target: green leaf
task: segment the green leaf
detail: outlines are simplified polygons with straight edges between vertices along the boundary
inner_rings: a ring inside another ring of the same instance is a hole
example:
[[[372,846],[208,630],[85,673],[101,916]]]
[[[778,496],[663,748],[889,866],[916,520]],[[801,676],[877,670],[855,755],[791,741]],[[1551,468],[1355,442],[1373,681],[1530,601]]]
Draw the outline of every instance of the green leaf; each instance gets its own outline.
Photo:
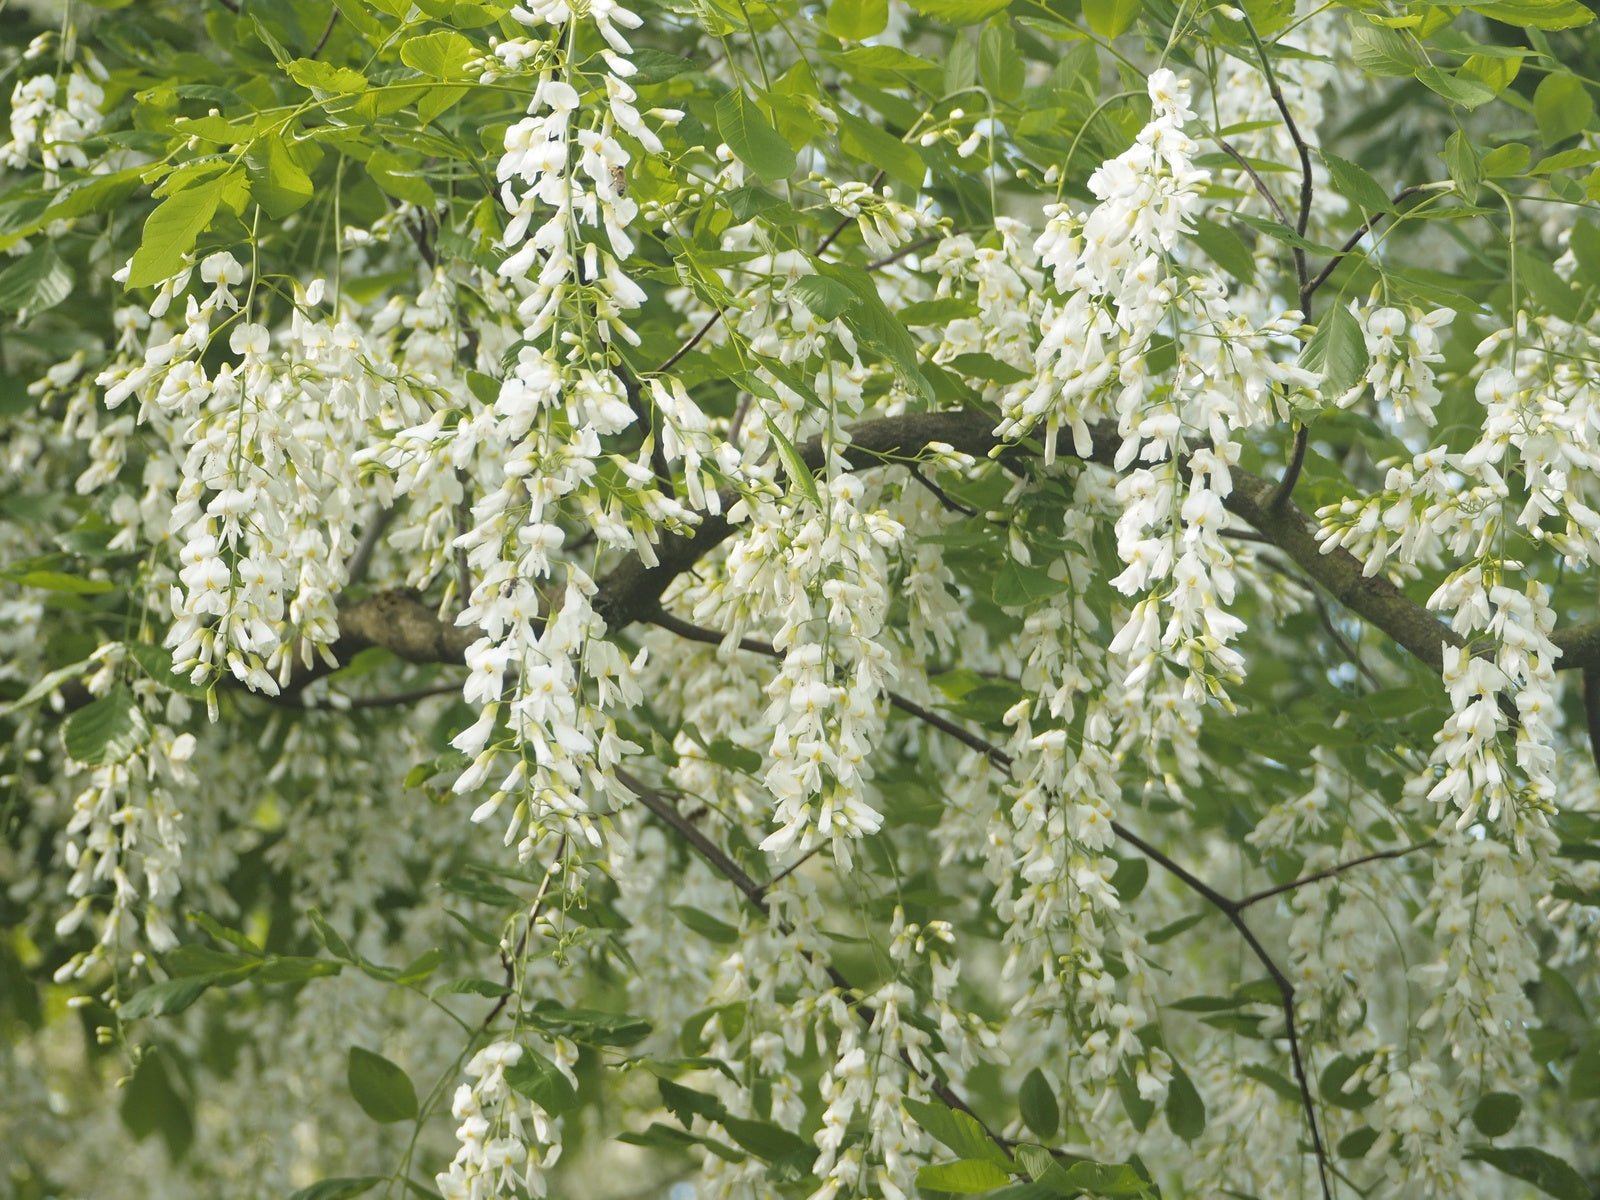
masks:
[[[199,182],[166,198],[151,214],[144,225],[139,246],[133,257],[126,284],[130,288],[156,285],[177,274],[184,264],[184,258],[193,250],[200,235],[208,228],[225,191],[238,180],[240,172],[235,170]]]
[[[1191,217],[1193,239],[1203,252],[1237,280],[1247,284],[1254,281],[1256,269],[1253,255],[1242,239],[1232,230],[1205,217]]]
[[[347,1058],[347,1083],[352,1096],[371,1119],[380,1123],[391,1123],[414,1119],[419,1111],[414,1085],[401,1067],[382,1056],[352,1045]]]
[[[1241,1074],[1264,1084],[1284,1099],[1298,1105],[1302,1099],[1297,1085],[1280,1072],[1257,1064],[1249,1064],[1241,1067]]]
[[[741,89],[735,89],[723,96],[715,105],[717,126],[722,138],[736,157],[765,182],[773,182],[786,178],[794,171],[797,160],[793,148],[773,127],[757,105],[747,97]]]
[[[558,1067],[547,1058],[523,1044],[521,1057],[515,1065],[507,1069],[505,1075],[507,1084],[514,1090],[533,1101],[548,1112],[557,1115],[572,1109],[577,1101],[576,1089]]]
[[[1525,172],[1530,163],[1531,153],[1525,143],[1510,142],[1496,148],[1484,156],[1480,167],[1487,178],[1503,178],[1519,176]]]
[[[1363,333],[1354,315],[1343,305],[1333,307],[1323,316],[1316,331],[1303,349],[1299,364],[1308,370],[1320,373],[1324,382],[1323,395],[1328,401],[1347,392],[1362,379],[1369,361]]]
[[[615,1014],[589,1009],[570,1009],[542,1001],[526,1014],[531,1024],[548,1033],[566,1037],[583,1044],[597,1046],[630,1046],[648,1036],[651,1031],[651,1025],[642,1019],[624,1014]]]
[[[395,198],[423,207],[431,205],[434,200],[433,188],[414,166],[398,155],[386,150],[375,150],[369,156],[365,164],[368,174],[381,189]]]
[[[954,95],[971,87],[976,82],[977,58],[976,46],[971,39],[963,35],[958,35],[950,43],[944,69],[944,87],[947,95]]]
[[[906,143],[876,125],[848,112],[840,111],[838,115],[840,141],[842,150],[867,164],[882,168],[889,176],[915,191],[921,187],[927,168],[917,148]]]
[[[739,939],[739,934],[736,928],[702,911],[689,906],[672,906],[671,911],[687,927],[713,943],[725,945],[735,944]]]
[[[1355,1131],[1342,1138],[1337,1145],[1336,1152],[1339,1157],[1347,1159],[1359,1159],[1365,1157],[1377,1140],[1379,1135],[1377,1130],[1367,1127]]]
[[[1106,38],[1115,38],[1132,26],[1140,10],[1142,0],[1084,0],[1083,5],[1084,18],[1095,32]]]
[[[916,1180],[919,1188],[958,1194],[979,1194],[1006,1186],[1011,1181],[1006,1172],[988,1159],[964,1159],[952,1162],[928,1165],[919,1169]]]
[[[288,1200],[350,1200],[365,1193],[384,1181],[385,1177],[377,1176],[343,1177],[326,1179],[294,1192]]]
[[[888,21],[888,0],[830,0],[825,21],[827,31],[844,40],[861,40],[883,33]]]
[[[1448,137],[1441,155],[1451,177],[1463,199],[1470,203],[1475,203],[1482,177],[1481,158],[1477,150],[1461,131],[1457,130]]]
[[[813,261],[818,272],[844,283],[856,294],[860,304],[844,312],[843,318],[862,343],[877,350],[894,368],[903,381],[923,399],[932,399],[932,390],[921,371],[917,344],[903,325],[888,309],[879,295],[872,277],[859,269]]]
[[[0,311],[13,313],[26,311],[30,316],[52,308],[71,294],[73,281],[71,274],[52,246],[45,244],[35,248],[0,272]]]
[[[1495,1092],[1484,1095],[1476,1104],[1472,1113],[1472,1121],[1476,1128],[1487,1137],[1494,1138],[1509,1132],[1516,1124],[1522,1109],[1522,1099],[1513,1093]]]
[[[1431,90],[1449,100],[1470,109],[1475,108],[1495,98],[1495,93],[1492,88],[1474,79],[1451,74],[1434,65],[1420,67],[1416,72],[1416,78]]]
[[[1374,1102],[1376,1096],[1363,1084],[1358,1084],[1355,1088],[1347,1090],[1345,1085],[1374,1058],[1371,1051],[1357,1057],[1339,1055],[1323,1071],[1319,1080],[1319,1094],[1324,1103],[1347,1109],[1358,1110]]]
[[[800,1155],[815,1159],[815,1148],[799,1136],[772,1123],[737,1117],[724,1113],[717,1120],[742,1149],[768,1162],[774,1162]]]
[[[1295,248],[1318,253],[1334,253],[1333,248],[1319,245],[1299,233],[1293,228],[1280,222],[1244,213],[1232,213],[1234,219],[1278,241]]]
[[[1387,213],[1393,208],[1388,194],[1365,169],[1354,163],[1323,150],[1321,154],[1336,188],[1367,214]]]
[[[1579,1102],[1600,1099],[1600,1042],[1589,1046],[1574,1058],[1569,1078],[1568,1093],[1571,1100]]]
[[[121,1020],[131,1020],[170,1015],[183,1011],[193,1005],[200,996],[216,982],[214,974],[177,978],[149,985],[136,993],[118,1009]]]
[[[980,37],[978,56],[978,69],[979,79],[992,95],[1003,101],[1013,101],[1021,95],[1025,79],[1025,60],[1018,50],[1015,35],[1009,20],[1002,16],[997,16],[986,24]]]
[[[907,0],[909,7],[921,14],[951,25],[967,25],[979,23],[1008,7],[1011,0]]]
[[[180,1158],[192,1143],[194,1134],[193,1117],[189,1104],[174,1086],[164,1055],[146,1051],[123,1092],[119,1112],[124,1124],[137,1140],[142,1140],[153,1132],[160,1132],[174,1160]]]
[[[39,569],[6,576],[11,582],[21,586],[76,595],[87,595],[104,594],[113,590],[115,586],[111,581],[91,579],[58,571]]]
[[[117,684],[105,695],[73,713],[64,726],[62,737],[67,754],[78,762],[94,765],[122,762],[144,743],[148,735],[148,728],[132,694],[123,684]]]
[[[1573,75],[1563,72],[1548,74],[1539,84],[1534,94],[1534,112],[1541,141],[1547,146],[1552,146],[1580,132],[1588,125],[1594,114],[1594,103],[1585,85]]]
[[[1352,31],[1352,56],[1358,68],[1368,74],[1392,77],[1412,76],[1421,65],[1409,45],[1396,31],[1367,24],[1358,24]]]
[[[838,280],[816,275],[804,275],[793,281],[789,286],[788,294],[795,297],[821,321],[831,321],[837,319],[848,309],[859,303],[859,299],[851,289]]]
[[[1118,862],[1111,882],[1121,904],[1125,907],[1139,896],[1147,884],[1149,877],[1149,861],[1141,856],[1129,856]]]
[[[301,956],[275,956],[265,960],[251,975],[252,982],[259,984],[299,983],[340,974],[344,964],[330,960]]]
[[[490,998],[496,998],[512,994],[512,989],[502,981],[473,977],[450,981],[433,989],[431,995],[435,997],[451,994],[470,994]]]
[[[988,354],[972,352],[955,355],[947,364],[949,368],[962,376],[976,378],[1005,385],[1019,382],[1030,377],[1029,373],[1001,361]]]
[[[1512,83],[1520,71],[1524,56],[1520,52],[1504,55],[1472,54],[1458,70],[1459,75],[1476,80],[1489,87],[1498,96]]]
[[[763,759],[760,753],[739,746],[724,737],[713,740],[705,745],[706,757],[715,764],[745,775],[752,775],[760,770]]]
[[[1058,1132],[1060,1120],[1059,1104],[1052,1087],[1039,1069],[1034,1067],[1024,1079],[1019,1094],[1019,1105],[1022,1118],[1029,1129],[1042,1139],[1049,1139]]]
[[[124,643],[125,652],[144,670],[147,675],[161,687],[192,699],[205,699],[207,688],[190,682],[187,676],[179,674],[172,669],[172,653],[164,648],[148,643]]]
[[[1531,296],[1538,306],[1548,312],[1569,322],[1579,320],[1583,307],[1583,297],[1541,257],[1519,247],[1515,251],[1516,274],[1517,283],[1526,296]]]
[[[1587,24],[1594,19],[1594,13],[1575,0],[1490,0],[1490,2],[1471,3],[1465,6],[1472,11],[1509,25],[1548,30],[1557,30],[1573,28]]]
[[[1007,557],[995,574],[992,590],[992,598],[1000,607],[1027,610],[1065,590],[1068,584],[1050,577],[1048,571],[1037,566],[1021,564]]]
[[[369,87],[369,80],[358,71],[345,67],[338,67],[312,59],[298,59],[284,65],[284,70],[295,82],[310,90],[328,95],[351,95],[363,92]]]
[[[907,326],[944,326],[955,320],[974,317],[979,313],[975,301],[961,297],[944,297],[935,299],[914,302],[896,310],[900,320]]]
[[[314,190],[310,177],[292,155],[281,137],[274,133],[264,135],[252,150],[247,160],[252,194],[269,218],[280,220],[307,204],[313,198]]]
[[[904,1107],[923,1129],[962,1158],[987,1160],[1005,1172],[1012,1168],[1010,1157],[988,1137],[981,1126],[970,1114],[949,1108],[941,1104],[907,1099],[903,1101]]]
[[[1468,1158],[1484,1162],[1505,1174],[1529,1184],[1560,1200],[1592,1200],[1592,1194],[1583,1176],[1571,1165],[1542,1150],[1531,1147],[1498,1148],[1482,1145],[1472,1147],[1467,1154]]]
[[[789,480],[816,508],[820,509],[821,502],[812,471],[805,463],[792,443],[771,419],[767,417],[766,424],[783,464],[785,473]]]
[[[469,77],[464,68],[467,62],[482,56],[480,51],[469,39],[453,31],[440,31],[409,39],[402,44],[399,52],[402,63],[424,74],[441,79],[460,79]]]
[[[1150,1196],[1153,1190],[1148,1182],[1132,1165],[1124,1163],[1101,1163],[1089,1161],[1079,1161],[1070,1166],[1066,1173],[1068,1183],[1081,1191],[1090,1192],[1097,1196],[1118,1197]]]
[[[1206,1110],[1203,1100],[1180,1064],[1174,1061],[1172,1065],[1172,1078],[1169,1086],[1164,1110],[1169,1127],[1174,1134],[1186,1141],[1192,1141],[1203,1133],[1206,1123]]]

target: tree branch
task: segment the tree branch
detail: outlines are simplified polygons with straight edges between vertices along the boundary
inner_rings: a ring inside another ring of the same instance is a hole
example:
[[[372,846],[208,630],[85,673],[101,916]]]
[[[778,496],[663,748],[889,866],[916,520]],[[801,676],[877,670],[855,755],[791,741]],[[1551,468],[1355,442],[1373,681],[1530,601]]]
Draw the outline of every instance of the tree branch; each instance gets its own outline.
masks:
[[[1386,214],[1379,211],[1366,219],[1346,240],[1339,250],[1306,286],[1305,295],[1311,296],[1325,284],[1339,264],[1350,255],[1365,236],[1373,231]],[[1400,203],[1411,196],[1433,191],[1445,185],[1433,184],[1407,186],[1395,194],[1391,201],[1391,207],[1397,210]]]
[[[1402,847],[1389,849],[1368,854],[1298,878],[1289,882],[1252,893],[1233,902],[1237,910],[1241,911],[1261,901],[1296,890],[1312,883],[1337,876],[1355,867],[1376,861],[1399,858],[1433,845],[1432,839]]]
[[[1281,224],[1288,226],[1291,218],[1259,172],[1249,160],[1229,142],[1221,138],[1216,138],[1218,146],[1237,163],[1250,179],[1258,192],[1264,199]]]
[[[1278,989],[1293,1069],[1296,1076],[1318,1166],[1324,1197],[1331,1200],[1327,1159],[1299,1043],[1292,983],[1241,915],[1244,906],[1266,896],[1299,885],[1293,884],[1241,901],[1227,897],[1115,819],[1110,823],[1114,834],[1160,866],[1220,912],[1233,925]],[[885,693],[891,704],[981,753],[1010,775],[1013,761],[1002,748],[892,691]],[[699,642],[719,645],[724,641],[720,635],[659,611],[649,618],[656,624]],[[772,645],[752,639],[740,639],[739,648],[777,658],[782,656]],[[704,834],[690,826],[694,839],[707,840]],[[1393,857],[1392,853],[1372,857]],[[625,786],[634,787],[623,778]]]
[[[1461,638],[1386,578],[1365,576],[1362,562],[1341,547],[1326,553],[1316,539],[1317,523],[1293,502],[1273,508],[1274,483],[1237,466],[1231,470],[1234,488],[1223,504],[1350,611],[1380,630],[1436,673],[1442,669],[1444,647],[1463,645]],[[414,594],[399,590],[341,606],[341,638],[334,652],[342,659],[367,645],[383,646],[412,662],[460,662],[477,632],[446,626]],[[895,458],[911,458],[937,442],[981,458],[1003,448],[1008,457],[1027,455],[1029,450],[994,436],[994,418],[969,409],[944,412],[912,413],[866,421],[852,428],[842,456],[857,470],[891,465]],[[736,532],[725,515],[708,516],[692,531],[664,536],[656,547],[657,563],[649,567],[635,554],[628,557],[600,582],[591,604],[613,633],[654,614],[671,583]],[[1600,625],[1599,621],[1554,632],[1553,641],[1563,654],[1554,666],[1559,670],[1600,667]],[[1103,423],[1092,429],[1093,444],[1087,460],[1110,466],[1121,441],[1113,426]],[[825,452],[821,439],[811,439],[799,448],[799,458],[812,471],[823,467]],[[741,496],[730,488],[722,493],[724,514]]]
[[[765,887],[759,884],[664,796],[625,770],[618,768],[613,771],[618,780],[633,793],[641,805],[676,832],[715,870],[736,887],[763,916],[770,916]],[[947,1107],[964,1112],[974,1120],[990,1140],[1009,1153],[1015,1144],[994,1131],[945,1080],[919,1069],[905,1055],[899,1059],[912,1073],[918,1076]],[[870,1028],[876,1018],[876,1010],[860,998],[859,990],[832,963],[820,963],[812,953],[802,949],[801,953],[809,963],[821,969],[831,982],[847,999],[855,997],[851,1007],[863,1024]],[[779,929],[786,933],[792,932],[779,922]]]

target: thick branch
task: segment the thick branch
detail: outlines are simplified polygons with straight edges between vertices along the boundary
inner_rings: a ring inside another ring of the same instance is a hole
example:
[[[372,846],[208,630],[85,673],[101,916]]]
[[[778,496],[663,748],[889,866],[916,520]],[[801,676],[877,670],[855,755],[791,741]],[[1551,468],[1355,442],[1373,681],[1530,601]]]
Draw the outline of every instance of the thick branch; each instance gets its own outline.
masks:
[[[1463,645],[1461,638],[1386,578],[1365,576],[1362,562],[1341,547],[1325,554],[1316,539],[1317,523],[1293,502],[1273,507],[1274,483],[1236,467],[1231,472],[1234,488],[1224,505],[1349,610],[1376,627],[1435,672],[1441,671],[1444,647]],[[366,645],[381,645],[414,662],[460,662],[475,633],[444,625],[430,608],[409,592],[391,592],[341,607],[340,660]],[[658,564],[649,567],[633,554],[601,581],[592,604],[615,632],[654,614],[671,582],[735,533],[725,516],[707,516],[694,531],[664,536],[656,549]],[[968,409],[934,413],[913,413],[867,421],[853,428],[844,456],[857,470],[883,465],[885,459],[913,457],[935,442],[981,458],[1005,444],[994,434],[994,418]],[[1563,652],[1556,669],[1600,668],[1600,622],[1556,631],[1552,640]],[[1112,426],[1095,426],[1089,460],[1109,466],[1121,441]],[[800,457],[813,471],[822,468],[825,454],[821,440],[813,439],[799,448]],[[723,493],[724,512],[739,498],[736,492]],[[1027,454],[1024,446],[1011,445],[1008,453]]]
[[[656,548],[658,565],[648,567],[636,556],[631,557],[603,581],[592,605],[614,631],[652,613],[671,582],[735,531],[725,516],[706,516],[693,532],[665,536]],[[994,434],[994,419],[977,412],[960,410],[941,413],[918,413],[864,422],[850,430],[851,444],[843,449],[844,457],[857,469],[880,465],[883,457],[917,455],[933,442],[946,442],[972,455],[983,456],[1002,443]],[[824,466],[825,449],[821,439],[812,439],[799,448],[800,458],[811,471]],[[727,489],[722,494],[724,513],[739,499],[738,493]]]

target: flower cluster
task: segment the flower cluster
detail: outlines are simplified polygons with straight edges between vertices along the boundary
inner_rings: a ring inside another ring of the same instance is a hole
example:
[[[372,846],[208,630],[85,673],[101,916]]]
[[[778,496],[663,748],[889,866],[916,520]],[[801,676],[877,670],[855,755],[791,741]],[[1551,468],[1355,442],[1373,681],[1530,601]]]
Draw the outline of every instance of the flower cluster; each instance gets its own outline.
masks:
[[[536,1198],[546,1195],[545,1172],[556,1163],[562,1150],[556,1118],[512,1088],[506,1077],[524,1058],[524,1046],[500,1040],[483,1048],[466,1064],[465,1073],[474,1082],[457,1087],[450,1110],[460,1123],[456,1132],[459,1148],[448,1169],[434,1178],[444,1200],[493,1200],[525,1194]],[[568,1046],[552,1065],[548,1060],[541,1066],[560,1071],[570,1086],[577,1087],[571,1067],[576,1058],[575,1048]]]
[[[189,766],[197,741],[192,733],[176,733],[164,724],[148,725],[135,709],[131,718],[144,735],[144,744],[127,759],[90,768],[87,783],[75,798],[66,828],[65,861],[71,873],[65,890],[75,903],[56,923],[57,935],[70,935],[92,917],[97,937],[89,949],[75,953],[55,971],[57,982],[84,978],[106,963],[117,964],[130,955],[141,955],[143,948],[165,952],[179,944],[171,923],[173,901],[179,889],[185,839],[179,798],[199,782]],[[109,900],[109,907],[101,911],[96,901]]]
[[[55,187],[63,167],[86,167],[90,163],[83,144],[102,128],[105,97],[103,85],[109,74],[92,54],[84,50],[79,56],[80,62],[67,71],[64,83],[57,75],[41,74],[20,78],[11,92],[10,140],[0,145],[0,165],[23,169],[36,159],[41,163],[45,187]],[[48,37],[40,37],[26,50],[25,61],[40,57],[46,52]]]
[[[1443,361],[1440,342],[1456,315],[1451,309],[1437,309],[1424,313],[1384,305],[1363,313],[1359,305],[1350,306],[1362,329],[1369,364],[1362,380],[1340,396],[1328,398],[1345,409],[1361,401],[1370,387],[1371,400],[1393,429],[1403,436],[1438,424],[1434,410],[1441,397],[1434,368]]]

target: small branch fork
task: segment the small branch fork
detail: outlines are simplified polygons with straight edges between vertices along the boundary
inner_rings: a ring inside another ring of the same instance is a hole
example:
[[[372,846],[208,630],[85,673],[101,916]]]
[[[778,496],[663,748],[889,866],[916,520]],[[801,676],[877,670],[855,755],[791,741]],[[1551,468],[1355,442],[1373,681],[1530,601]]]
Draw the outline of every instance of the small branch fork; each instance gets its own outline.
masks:
[[[631,791],[643,807],[676,832],[715,870],[740,891],[755,909],[764,916],[771,916],[766,896],[771,885],[760,885],[665,796],[625,770],[618,768],[612,771],[618,781]],[[919,1069],[902,1054],[901,1061],[948,1107],[965,1113],[975,1121],[991,1141],[1009,1153],[1015,1143],[994,1131],[948,1083]],[[858,992],[853,984],[832,964],[819,962],[810,951],[801,950],[807,962],[822,969],[832,985],[847,997]],[[873,1007],[857,999],[851,1007],[862,1023],[870,1028],[878,1015]],[[792,932],[780,923],[779,927],[784,933]]]
[[[562,872],[567,846],[567,837],[562,835],[551,863],[547,869],[533,901],[515,947],[510,954],[502,954],[505,977],[506,992],[500,996],[481,1024],[479,1032],[487,1031],[506,1006],[516,987],[516,968],[524,953],[554,878]]]
[[[1401,857],[1429,846],[1428,842],[1372,853],[1236,899],[1227,897],[1118,821],[1111,822],[1114,835],[1157,864],[1220,912],[1237,931],[1279,991],[1286,1038],[1317,1165],[1324,1198],[1332,1200],[1330,1169],[1301,1048],[1294,1005],[1295,987],[1243,917],[1244,910],[1262,901],[1341,874],[1366,863]],[[1001,747],[891,690],[885,694],[892,706],[958,740],[1009,774],[1014,762]],[[765,913],[764,890],[748,878],[714,843],[673,809],[669,821],[711,864],[728,877]],[[692,641],[719,646],[725,641],[720,634],[659,610],[647,618],[651,623]],[[782,655],[769,643],[743,637],[736,644],[739,649],[781,659]],[[618,771],[618,778],[644,800],[637,780]],[[657,796],[645,806],[661,817],[660,807],[672,808]]]
[[[1310,321],[1312,298],[1337,268],[1354,250],[1364,237],[1374,230],[1385,214],[1374,213],[1363,221],[1316,276],[1308,279],[1304,275],[1304,252],[1297,249],[1297,268],[1300,272],[1300,305],[1304,320]],[[1308,447],[1309,431],[1308,426],[1303,425],[1297,430],[1291,457],[1272,502],[1274,510],[1286,506],[1301,473]],[[1399,204],[1407,198],[1433,190],[1433,185],[1414,185],[1398,191],[1390,202],[1391,209],[1397,209]],[[1302,218],[1298,232],[1304,234],[1305,222]],[[1240,162],[1249,170],[1249,164],[1239,157]],[[1252,170],[1252,177],[1259,179]],[[1306,178],[1309,187],[1309,174]]]

